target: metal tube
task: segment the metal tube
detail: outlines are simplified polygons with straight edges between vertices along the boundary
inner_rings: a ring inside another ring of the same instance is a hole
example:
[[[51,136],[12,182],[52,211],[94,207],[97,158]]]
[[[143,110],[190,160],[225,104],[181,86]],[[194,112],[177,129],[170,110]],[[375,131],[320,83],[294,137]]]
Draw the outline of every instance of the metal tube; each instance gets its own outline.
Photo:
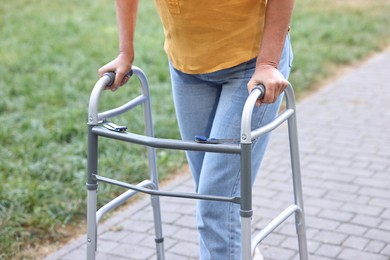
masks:
[[[139,192],[132,190],[128,190],[106,204],[99,209],[96,213],[96,225],[98,224],[103,216],[109,212],[113,210],[124,203],[130,198],[137,194]],[[145,180],[140,183],[136,186],[143,187],[154,187],[153,183],[149,180]]]
[[[87,259],[89,260],[93,260],[95,259],[97,244],[97,231],[96,220],[97,199],[96,190],[88,190],[87,193],[87,239],[86,243],[87,247]]]
[[[252,259],[251,248],[251,219],[253,214],[252,207],[252,165],[251,161],[252,149],[251,124],[253,110],[256,102],[259,97],[264,94],[264,88],[254,88],[247,99],[243,109],[241,123],[241,132],[240,139],[241,137],[240,172],[241,172],[240,179],[240,194],[241,200],[240,205],[241,227],[241,260],[248,260]]]
[[[288,119],[290,117],[294,114],[294,110],[290,109],[287,109],[283,112],[272,121],[269,123],[259,128],[252,131],[251,136],[252,139],[255,139],[262,135],[263,135],[275,129]]]
[[[296,212],[301,212],[300,208],[296,205],[291,205],[282,212],[275,218],[257,234],[252,240],[251,244],[252,244],[251,248],[252,254],[254,251],[256,246],[264,239],[275,229],[281,224],[289,217]]]
[[[133,73],[137,75],[141,83],[142,92],[146,99],[143,108],[144,108],[144,112],[145,134],[153,139],[154,133],[152,119],[150,92],[149,86],[146,75],[142,70],[137,67],[133,67]],[[150,197],[153,210],[153,214],[155,234],[156,250],[158,260],[165,260],[164,247],[164,240],[163,236],[161,215],[160,204],[159,196],[153,195]],[[154,185],[154,189],[158,191],[158,179],[157,164],[156,153],[155,148],[147,146],[148,161],[150,178]]]
[[[101,92],[104,90],[105,86],[109,84],[112,79],[109,75],[110,74],[106,74],[103,76],[98,80],[93,88],[92,92],[90,96],[88,114],[88,124],[93,125],[97,125],[99,121],[98,116],[98,105]]]
[[[241,203],[240,204],[241,228],[241,252],[243,260],[247,260],[251,259],[251,219],[253,214],[252,207],[252,187],[251,180],[252,170],[251,157],[252,143],[241,143],[242,149],[240,164],[241,169],[240,182]]]
[[[241,259],[244,260],[251,260],[252,258],[251,245],[251,217],[242,217],[241,220],[241,237],[242,235],[241,242]]]
[[[143,103],[148,99],[144,96],[139,96],[137,97],[125,104],[116,108],[103,112],[99,113],[98,116],[98,121],[109,118],[114,117],[118,115],[122,114]]]
[[[96,135],[92,133],[92,129],[93,125],[88,125],[88,142],[87,175],[87,181],[86,185],[87,193],[87,259],[90,260],[95,259],[95,254],[97,246],[97,232],[96,219],[97,197],[97,191],[98,185],[96,179],[93,175],[98,173],[97,165],[98,161],[97,153],[98,139]]]
[[[102,113],[98,116],[98,107],[100,95],[106,86],[112,84],[116,73],[111,72],[109,73],[105,73],[96,83],[91,93],[89,102],[88,117],[88,124],[97,125],[100,120],[104,118],[114,117],[115,116],[123,113],[142,103],[146,100],[142,96],[138,97],[127,103],[121,106]],[[147,86],[147,80],[145,75],[142,70],[135,66],[133,66],[132,69],[133,73],[136,74],[140,81],[141,81],[142,89],[144,96],[148,95],[145,91],[145,86]]]
[[[192,199],[196,199],[211,200],[227,202],[240,203],[240,198],[236,197],[228,197],[218,196],[187,193],[171,192],[159,190],[155,190],[139,187],[136,185],[131,184],[119,181],[104,177],[100,176],[95,176],[97,180],[107,183],[119,186],[125,188],[134,190],[148,194],[152,195],[170,197],[185,198]]]
[[[119,140],[133,143],[152,147],[159,148],[173,149],[182,150],[205,151],[211,152],[234,153],[239,154],[241,151],[239,144],[211,144],[197,143],[193,141],[188,141],[168,139],[155,138],[137,134],[131,133],[120,133],[108,130],[102,127],[94,127],[92,131],[97,135],[111,138]]]
[[[295,113],[288,119],[288,125],[290,148],[290,152],[292,171],[294,194],[294,199],[295,203],[301,210],[301,214],[297,214],[295,219],[298,238],[299,250],[301,260],[305,260],[308,259],[308,253],[306,235],[305,221],[304,212],[303,197],[301,175],[300,161],[299,154],[298,135],[297,128],[296,115]],[[289,106],[295,108],[294,98],[289,98]],[[294,95],[291,92],[290,95]]]
[[[257,100],[262,94],[261,90],[259,88],[255,88],[249,95],[243,109],[242,115],[241,126],[241,143],[250,143],[252,142],[251,133],[251,123],[252,115],[255,104]]]

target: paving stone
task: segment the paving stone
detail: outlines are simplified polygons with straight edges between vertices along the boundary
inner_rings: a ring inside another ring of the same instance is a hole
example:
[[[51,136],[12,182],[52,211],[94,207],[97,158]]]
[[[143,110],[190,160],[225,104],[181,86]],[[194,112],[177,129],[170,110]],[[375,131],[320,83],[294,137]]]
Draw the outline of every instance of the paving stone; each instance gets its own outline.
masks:
[[[380,252],[385,255],[390,256],[390,244],[387,244],[385,248]]]
[[[381,189],[369,187],[362,187],[358,192],[359,194],[368,195],[372,197],[377,197],[386,199],[390,199],[390,191],[387,189]]]
[[[381,215],[382,218],[390,219],[390,208],[389,208],[385,210]]]
[[[331,230],[335,230],[341,223],[340,221],[330,220],[319,217],[307,217],[306,220],[306,226],[308,227],[320,229]]]
[[[381,255],[365,252],[363,252],[359,250],[347,248],[345,248],[340,254],[338,257],[339,259],[348,260],[354,259],[357,260],[364,260],[368,259],[373,260],[388,260],[387,256]]]
[[[365,238],[366,237],[376,240],[383,241],[383,242],[390,243],[390,231],[386,231],[375,229],[371,229],[365,234]]]
[[[113,248],[114,248],[120,245],[120,243],[116,241],[112,241],[100,239],[98,242],[99,247],[98,248],[98,252],[107,253],[111,252]]]
[[[317,187],[316,188],[308,186],[305,186],[304,191],[304,195],[312,197],[316,197],[318,198],[323,197],[323,195],[327,193],[327,191],[326,189],[322,189]]]
[[[379,218],[362,215],[356,215],[351,221],[351,223],[358,224],[360,225],[374,228],[378,226],[378,225],[381,221]]]
[[[374,175],[375,178],[378,179],[386,180],[386,181],[390,180],[390,177],[388,173],[389,173],[390,165],[387,165],[386,169],[385,169],[382,171],[376,171],[376,173]],[[390,158],[390,157],[388,158],[389,160]],[[388,155],[388,152],[387,153]]]
[[[331,199],[336,201],[349,202],[353,201],[354,200],[358,197],[355,193],[346,192],[333,190],[326,190],[327,192],[325,196],[325,198]]]
[[[363,251],[363,250],[367,244],[368,244],[369,240],[361,237],[351,236],[350,236],[343,242],[343,246],[356,249]]]
[[[334,258],[330,258],[316,255],[310,254],[309,257],[310,260],[334,260]],[[298,258],[296,259],[298,260]]]
[[[281,247],[289,249],[292,249],[297,251],[298,245],[298,241],[296,237],[287,237],[289,238],[285,239],[281,245]],[[318,249],[321,244],[321,243],[314,241],[311,240],[307,242],[307,245],[309,254],[313,253]]]
[[[340,168],[339,173],[342,174],[354,176],[371,177],[373,174],[373,172],[366,169],[362,169],[358,167],[353,167],[349,165],[348,167]]]
[[[331,209],[335,210],[340,208],[343,204],[343,202],[332,200],[321,198],[308,198],[310,199],[306,199],[304,203],[307,205],[312,205],[316,206],[317,205],[321,205],[322,208]]]
[[[296,251],[294,250],[287,249],[278,247],[271,246],[267,246],[265,247],[261,246],[260,249],[262,254],[265,259],[275,260],[290,259],[296,255]]]
[[[178,260],[190,260],[194,259],[194,260],[197,258],[189,258],[188,256],[184,256],[176,254],[170,253],[171,252],[166,252],[164,255],[167,260],[171,259]],[[157,259],[157,256],[153,256],[148,260],[153,260]]]
[[[133,234],[131,231],[123,230],[123,227],[119,226],[113,226],[118,229],[112,229],[107,231],[99,235],[99,239],[102,238],[100,239],[115,241],[119,241],[125,237],[131,234]]]
[[[322,208],[317,205],[316,206],[310,205],[306,205],[304,209],[305,215],[306,216],[315,216],[319,215],[322,210]]]
[[[376,253],[378,254],[385,248],[386,244],[386,243],[378,241],[370,241],[364,250],[368,252]]]
[[[338,232],[350,235],[358,235],[356,236],[363,235],[368,229],[368,228],[363,226],[352,224],[346,223],[342,223],[337,229]]]
[[[383,208],[375,206],[362,205],[358,204],[354,204],[350,203],[352,204],[346,204],[341,207],[342,210],[349,212],[371,216],[378,216],[383,212]]]
[[[386,188],[390,186],[390,181],[378,180],[379,179],[370,178],[358,177],[352,182],[366,187],[369,187]]]
[[[315,240],[323,243],[337,245],[341,245],[343,242],[347,237],[347,235],[339,233],[333,232],[335,231],[321,231],[312,238]]]
[[[318,215],[322,217],[323,218],[340,221],[344,222],[352,219],[354,215],[355,214],[347,212],[343,212],[336,210],[323,209]]]
[[[359,186],[351,184],[343,183],[336,181],[326,181],[323,186],[324,188],[337,190],[339,191],[356,192],[359,190]]]
[[[326,244],[321,244],[321,245],[317,251],[316,252],[317,255],[323,256],[331,258],[334,258],[341,252],[342,248],[341,246],[338,246]]]
[[[390,207],[390,200],[386,199],[378,198],[372,198],[369,202],[368,204],[374,206],[383,207],[381,208],[386,208]]]
[[[261,243],[265,245],[275,246],[279,246],[285,240],[289,238],[284,235],[281,235],[276,233],[272,233],[266,237]],[[257,231],[256,233],[253,234],[257,234]]]
[[[116,253],[114,254],[120,257],[124,257],[130,259],[146,259],[150,257],[155,253],[155,249],[139,245],[123,244],[122,244],[112,249],[112,251]]]
[[[197,230],[192,228],[180,228],[176,233],[172,234],[172,237],[181,241],[185,241],[195,243],[197,243],[199,239],[199,236]]]
[[[193,243],[188,243],[180,242],[176,244],[171,248],[170,248],[168,252],[177,254],[179,255],[192,257],[194,258],[199,256],[199,250],[198,245]]]
[[[143,232],[129,232],[128,234],[120,239],[121,242],[127,244],[135,244],[145,239],[145,237],[149,236],[150,235]]]
[[[100,253],[98,252],[96,256],[96,259],[99,260],[111,260],[109,259],[123,260],[130,259],[127,257],[122,257],[114,254],[106,253]]]
[[[59,259],[64,260],[84,260],[86,257],[86,251],[82,249],[78,249],[78,250],[71,251],[70,253],[65,256],[64,256]]]
[[[369,196],[363,195],[361,195],[359,196],[352,202],[358,205],[368,205],[369,207],[368,203],[372,198]],[[350,202],[349,204],[351,204]]]
[[[386,220],[384,221],[383,221],[379,227],[381,229],[385,230],[390,231],[390,220]]]

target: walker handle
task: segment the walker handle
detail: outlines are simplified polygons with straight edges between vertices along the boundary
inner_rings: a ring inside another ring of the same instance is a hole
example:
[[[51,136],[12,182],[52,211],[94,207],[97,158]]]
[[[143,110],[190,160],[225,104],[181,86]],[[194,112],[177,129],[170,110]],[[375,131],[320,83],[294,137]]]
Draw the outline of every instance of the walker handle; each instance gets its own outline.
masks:
[[[252,92],[257,89],[261,92],[260,93],[257,99],[262,99],[264,97],[265,93],[266,90],[264,85],[263,84],[259,84],[255,86],[251,91]]]
[[[107,86],[111,86],[114,83],[116,74],[115,72],[111,71],[112,72],[107,72],[102,75],[104,76],[108,76],[109,78],[109,83],[108,81]],[[133,72],[131,69],[129,72],[124,75],[127,76],[130,78],[133,74]]]
[[[294,115],[295,111],[295,101],[294,92],[292,87],[290,82],[284,91],[286,102],[286,107],[285,111],[278,115],[274,120],[267,124],[252,131],[251,127],[252,113],[257,100],[263,98],[265,91],[264,85],[259,85],[254,87],[248,97],[243,109],[241,125],[241,143],[251,143],[251,140],[256,138],[266,133],[271,131],[277,127],[286,120]]]
[[[112,85],[115,80],[115,72],[108,72],[104,73],[102,77],[96,82],[93,88],[90,96],[88,112],[88,125],[97,125],[100,120],[115,116],[121,114],[138,105],[144,103],[150,103],[149,87],[147,79],[144,72],[139,68],[133,65],[131,69],[126,75],[130,78],[134,73],[140,81],[141,85],[142,95],[134,99],[119,107],[100,113],[98,113],[98,105],[101,92],[108,86]]]

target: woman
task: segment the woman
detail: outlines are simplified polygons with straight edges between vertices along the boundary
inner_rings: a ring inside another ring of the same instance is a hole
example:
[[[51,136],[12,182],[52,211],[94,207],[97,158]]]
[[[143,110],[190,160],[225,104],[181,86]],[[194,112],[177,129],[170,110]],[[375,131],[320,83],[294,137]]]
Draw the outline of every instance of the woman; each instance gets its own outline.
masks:
[[[276,116],[282,98],[281,94],[288,84],[287,80],[290,70],[292,55],[288,33],[294,0],[155,0],[163,26],[165,35],[165,48],[169,61],[174,102],[181,135],[184,140],[193,140],[195,135],[227,139],[239,139],[242,110],[248,94],[257,84],[265,85],[265,96],[257,102],[257,106],[254,110],[252,127],[256,128],[269,122]],[[240,228],[239,205],[231,203],[210,201],[197,201],[197,222],[200,238],[200,259],[240,259]],[[196,152],[187,152],[187,157],[198,193],[225,196],[239,196],[239,155]],[[129,79],[125,75],[131,68],[134,58],[133,43],[138,0],[116,0],[116,5],[119,33],[119,56],[99,70],[100,76],[109,71],[116,71],[115,84],[106,88],[115,91]],[[255,141],[253,145],[253,166],[254,180],[268,142],[268,135]]]

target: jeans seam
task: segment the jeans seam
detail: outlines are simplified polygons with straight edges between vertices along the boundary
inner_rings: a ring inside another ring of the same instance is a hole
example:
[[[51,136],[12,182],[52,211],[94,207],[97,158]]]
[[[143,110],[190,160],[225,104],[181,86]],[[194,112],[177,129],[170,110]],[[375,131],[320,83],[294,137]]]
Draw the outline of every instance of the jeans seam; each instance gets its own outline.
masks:
[[[257,123],[256,128],[260,127],[260,125],[261,125],[265,115],[267,111],[269,105],[267,104],[263,104],[263,106],[265,106],[263,110],[262,111],[261,115]]]

